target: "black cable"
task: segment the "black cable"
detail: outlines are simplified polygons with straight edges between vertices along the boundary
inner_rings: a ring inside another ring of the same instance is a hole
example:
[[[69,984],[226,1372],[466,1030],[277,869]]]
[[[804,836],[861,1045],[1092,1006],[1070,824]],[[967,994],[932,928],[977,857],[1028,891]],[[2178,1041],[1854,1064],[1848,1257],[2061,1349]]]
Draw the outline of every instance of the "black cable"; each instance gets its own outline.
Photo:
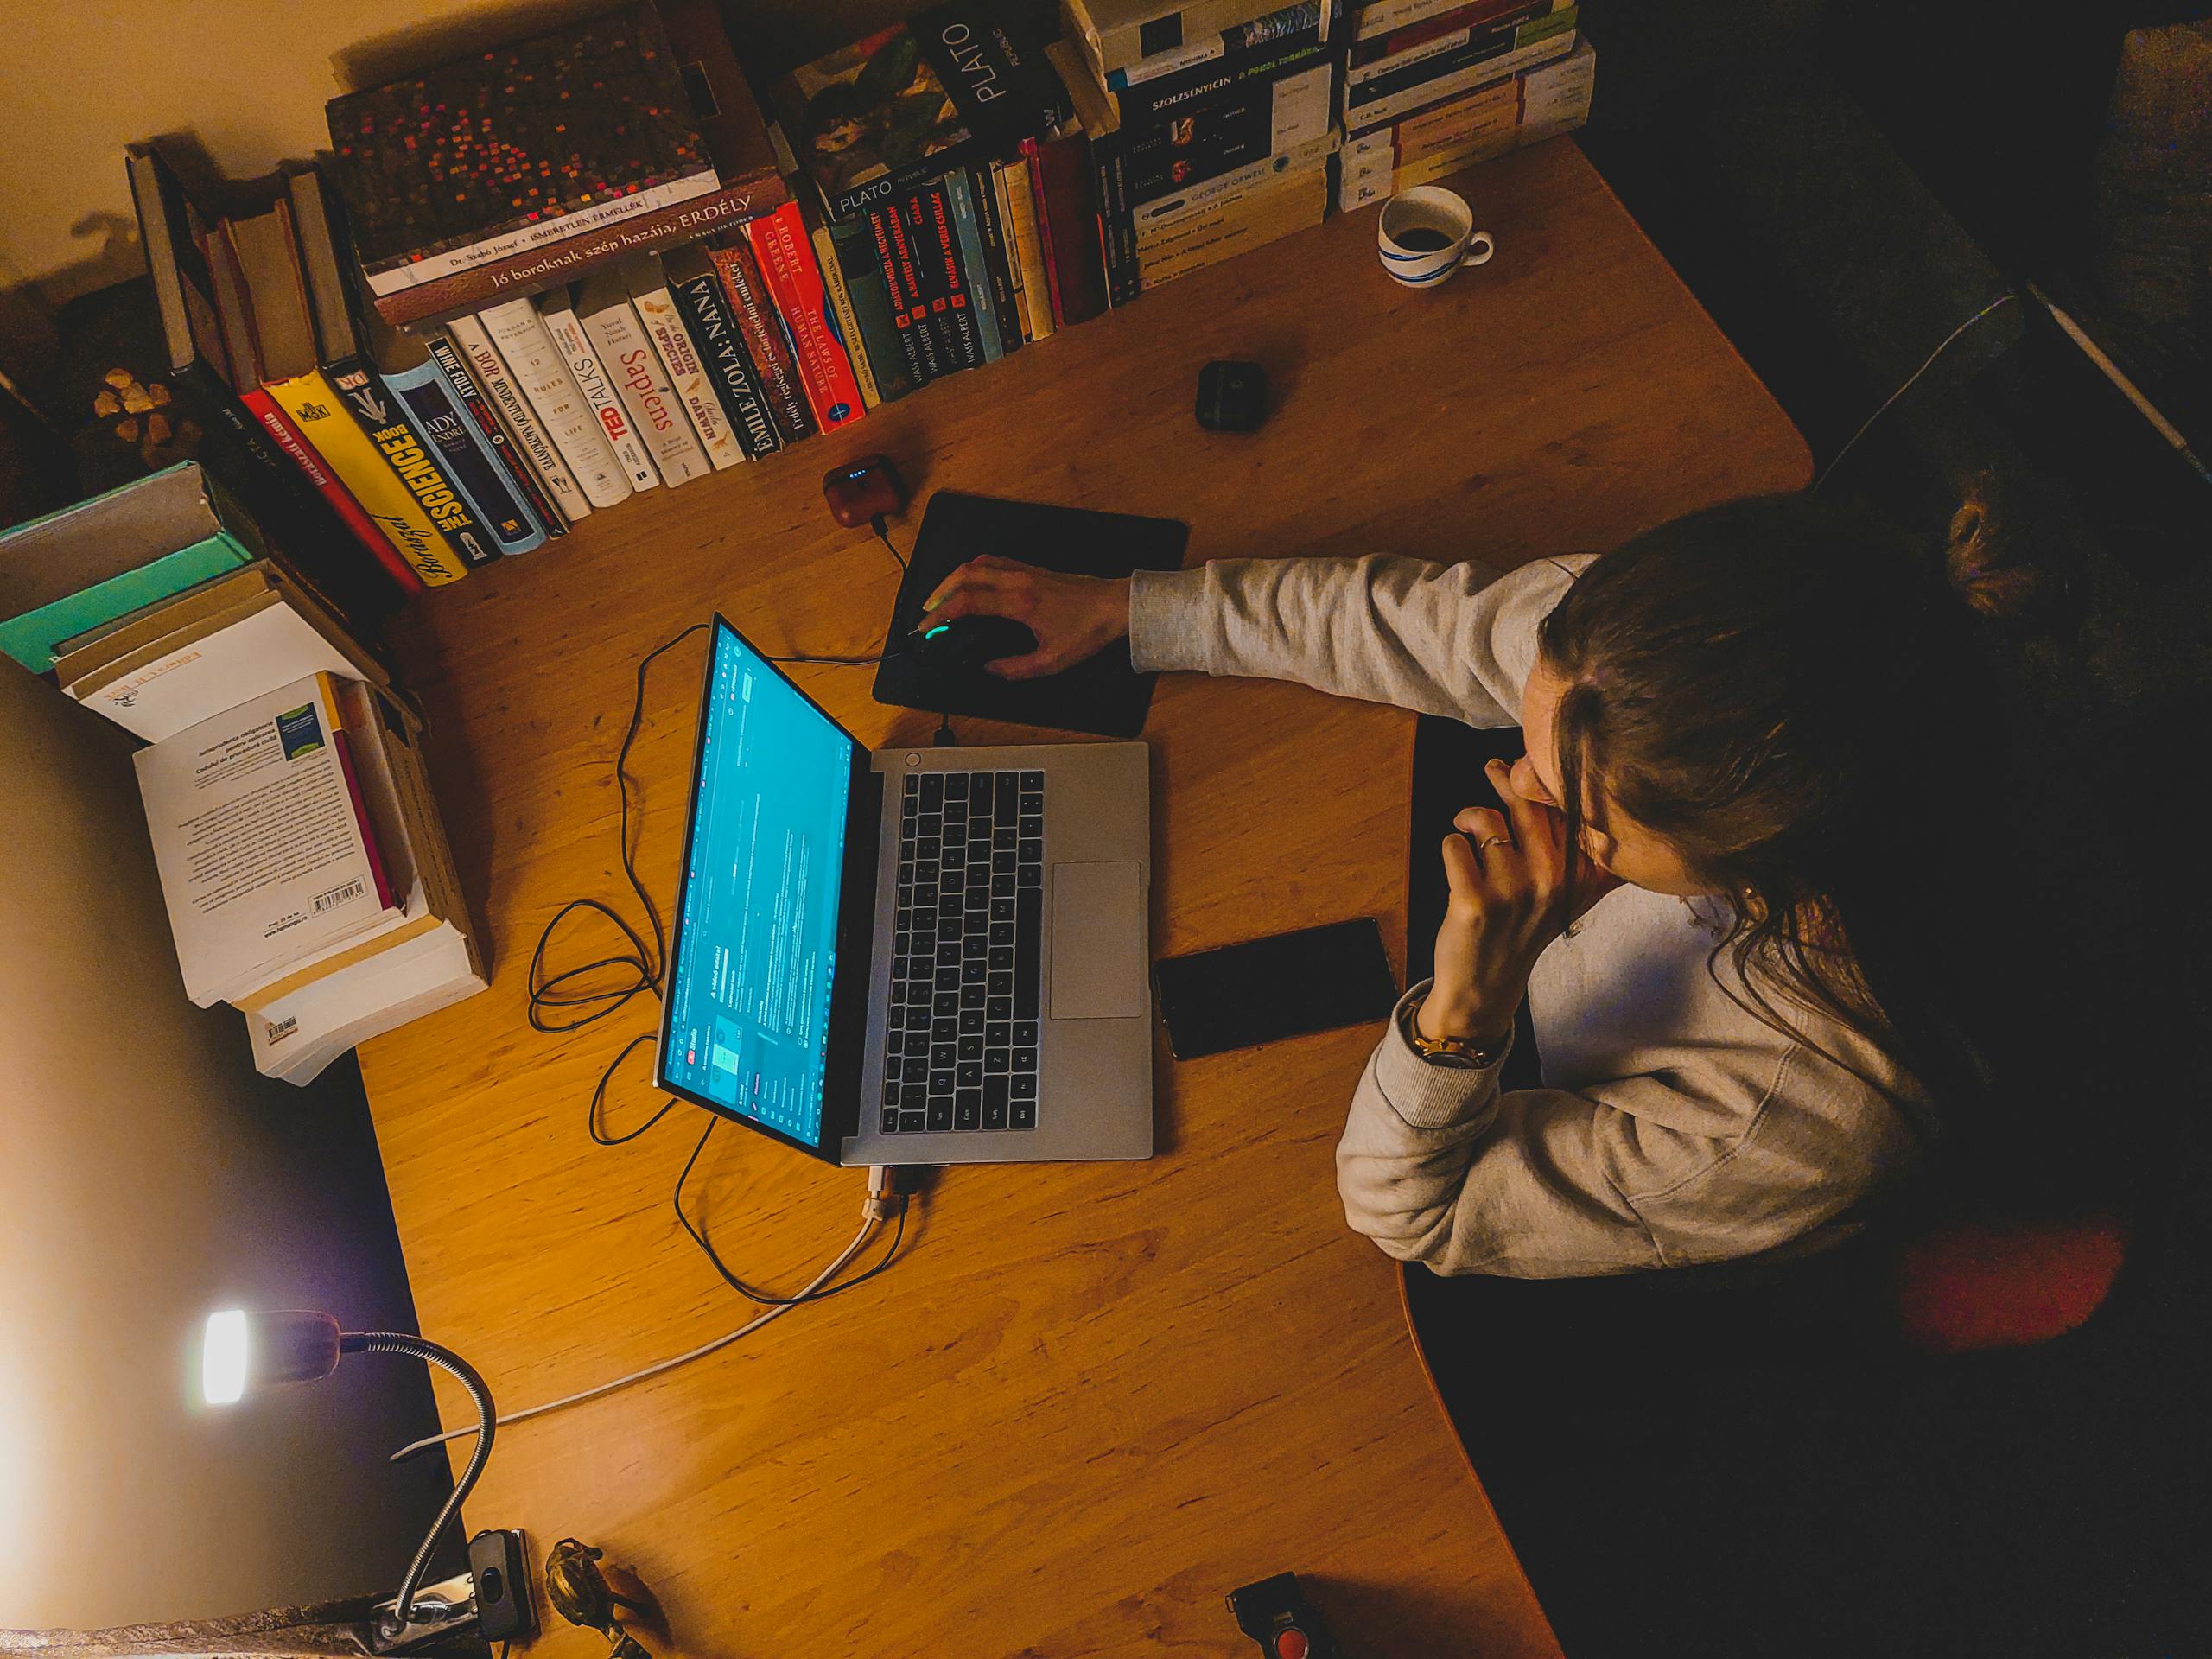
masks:
[[[822,1300],[865,1282],[888,1268],[902,1243],[906,1211],[905,1201],[900,1202],[893,1242],[881,1260],[851,1279],[812,1292],[790,1297],[779,1296],[752,1287],[728,1267],[706,1236],[684,1211],[681,1200],[684,1185],[721,1119],[712,1116],[679,1175],[671,1195],[671,1204],[680,1224],[726,1283],[748,1300],[763,1306],[794,1306]]]
[[[871,523],[874,533],[882,543],[903,572],[908,571],[910,567],[907,560],[891,541],[887,534],[884,515],[878,514],[872,517]]]
[[[527,976],[527,1018],[533,1031],[561,1035],[583,1028],[619,1011],[641,992],[660,995],[668,966],[665,925],[636,868],[630,833],[631,805],[626,762],[642,723],[647,670],[657,658],[709,624],[692,623],[639,659],[632,709],[615,761],[622,869],[644,912],[652,943],[609,905],[590,897],[571,899],[560,906],[545,925],[532,953]],[[779,1298],[755,1290],[734,1274],[682,1210],[682,1188],[719,1118],[710,1116],[708,1127],[680,1174],[671,1198],[679,1222],[726,1282],[760,1306],[786,1306],[821,1300],[864,1281],[887,1268],[903,1241],[905,1207],[902,1203],[891,1247],[876,1264],[854,1278],[798,1298]],[[565,918],[582,910],[600,914],[619,931],[629,948],[553,974],[546,971],[545,958],[554,935]],[[633,1052],[655,1039],[656,1031],[634,1035],[610,1060],[595,1084],[587,1108],[587,1133],[594,1144],[611,1148],[635,1140],[653,1128],[681,1101],[671,1095],[640,1124],[620,1134],[607,1135],[600,1128],[606,1096],[617,1070]],[[878,664],[881,657],[792,655],[766,658],[771,663],[862,666]],[[576,981],[610,969],[625,969],[627,976],[610,983],[572,988]],[[877,530],[895,558],[905,563],[878,523]]]

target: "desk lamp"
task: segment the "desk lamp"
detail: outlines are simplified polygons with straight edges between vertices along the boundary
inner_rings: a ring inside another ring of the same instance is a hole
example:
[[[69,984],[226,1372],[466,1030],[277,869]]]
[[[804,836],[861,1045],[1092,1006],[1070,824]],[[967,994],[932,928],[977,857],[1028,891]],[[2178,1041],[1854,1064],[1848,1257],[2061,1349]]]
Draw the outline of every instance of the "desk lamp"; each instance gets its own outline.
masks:
[[[371,1638],[376,1654],[392,1654],[474,1633],[490,1642],[535,1635],[519,1532],[486,1532],[469,1546],[469,1573],[429,1586],[421,1582],[435,1547],[480,1477],[492,1449],[496,1415],[490,1391],[476,1370],[455,1353],[406,1332],[342,1332],[337,1319],[327,1313],[298,1311],[249,1313],[234,1308],[212,1313],[206,1323],[202,1352],[202,1393],[209,1405],[233,1404],[250,1393],[286,1383],[317,1381],[331,1374],[346,1354],[372,1352],[410,1356],[445,1370],[462,1383],[478,1413],[478,1428],[470,1458],[390,1601],[378,1604]]]

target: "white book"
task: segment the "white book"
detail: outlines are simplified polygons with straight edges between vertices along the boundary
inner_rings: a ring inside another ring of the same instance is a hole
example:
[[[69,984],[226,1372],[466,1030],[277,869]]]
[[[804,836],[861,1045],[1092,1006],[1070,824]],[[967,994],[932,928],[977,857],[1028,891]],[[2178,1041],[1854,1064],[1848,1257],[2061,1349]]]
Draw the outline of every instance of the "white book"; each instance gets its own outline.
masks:
[[[683,322],[680,309],[666,286],[658,261],[649,257],[627,271],[632,302],[707,458],[717,471],[739,464],[747,458],[715,391],[714,385]]]
[[[587,280],[579,296],[579,314],[608,378],[612,380],[664,480],[671,487],[711,473],[712,467],[620,278],[611,274]]]
[[[660,478],[619,393],[606,372],[597,350],[565,291],[557,291],[542,300],[540,315],[544,328],[565,362],[574,381],[588,404],[631,488],[639,491],[656,487]]]
[[[289,1002],[276,1020],[252,1011],[244,1014],[257,1071],[298,1084],[310,1081],[334,1059],[362,1042],[476,994],[488,986],[481,963],[468,937],[448,924],[317,982],[313,991]]]
[[[588,514],[592,509],[576,480],[512,377],[480,322],[474,317],[461,317],[444,325],[494,405],[496,414],[513,442],[534,468],[566,519],[573,524]]]
[[[63,686],[67,694],[149,741],[160,741],[274,690],[322,671],[349,678],[365,671],[351,657],[289,606],[283,594],[268,591],[207,620],[204,631],[196,627],[123,659],[85,680]]]
[[[477,318],[592,506],[608,507],[626,499],[632,491],[625,469],[613,453],[594,409],[575,381],[563,353],[557,350],[532,302],[525,297],[487,308]]]
[[[136,753],[134,761],[188,995],[203,1007],[265,982],[289,963],[399,922],[403,909],[377,845],[354,772],[333,677],[318,674],[280,688]]]

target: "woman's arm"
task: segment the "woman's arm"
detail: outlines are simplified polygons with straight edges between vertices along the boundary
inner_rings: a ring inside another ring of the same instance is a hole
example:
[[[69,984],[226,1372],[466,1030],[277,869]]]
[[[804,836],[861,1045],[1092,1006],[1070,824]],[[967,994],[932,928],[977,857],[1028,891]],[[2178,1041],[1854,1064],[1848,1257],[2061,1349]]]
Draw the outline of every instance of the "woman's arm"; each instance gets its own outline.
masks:
[[[1216,561],[1184,572],[1138,573],[1132,580],[1129,616],[1132,658],[1139,669],[1190,669],[1213,674],[1290,679],[1338,696],[1389,703],[1489,728],[1519,724],[1521,694],[1534,661],[1536,630],[1586,559],[1535,562],[1503,575],[1477,563],[1441,566],[1408,558],[1376,556],[1365,558]]]
[[[1757,1071],[1695,1065],[1616,1079],[1579,1093],[1553,1088],[1500,1092],[1496,1065],[1477,1071],[1441,1066],[1418,1055],[1395,1021],[1363,1073],[1337,1155],[1338,1185],[1350,1225],[1397,1260],[1424,1262],[1437,1273],[1529,1277],[1591,1276],[1737,1259],[1774,1249],[1835,1221],[1916,1154],[1902,1117],[1801,1047],[1777,1044]]]
[[[932,620],[980,614],[1010,617],[1028,626],[1039,639],[1034,652],[991,664],[992,671],[1015,680],[1065,670],[1128,632],[1133,662],[1141,670],[1187,669],[1219,675],[1285,678],[1344,696],[1389,703],[1490,727],[1517,724],[1522,689],[1534,661],[1536,630],[1587,557],[1536,562],[1503,576],[1478,563],[1443,566],[1397,557],[1215,562],[1183,572],[1141,572],[1123,582],[1068,576],[987,555],[959,568],[934,594],[927,609]]]

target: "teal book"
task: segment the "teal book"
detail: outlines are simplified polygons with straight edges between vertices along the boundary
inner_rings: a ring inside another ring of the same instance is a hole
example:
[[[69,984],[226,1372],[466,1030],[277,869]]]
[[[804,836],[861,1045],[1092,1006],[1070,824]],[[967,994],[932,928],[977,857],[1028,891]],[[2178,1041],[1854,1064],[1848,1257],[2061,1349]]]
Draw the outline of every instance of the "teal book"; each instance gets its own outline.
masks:
[[[212,484],[197,463],[187,461],[0,533],[0,650],[37,674],[54,667],[54,647],[263,556],[259,532],[239,508]]]
[[[946,176],[944,186],[959,245],[961,264],[968,275],[970,302],[985,362],[996,361],[1004,355],[1004,342],[987,263],[969,172],[958,168]]]

